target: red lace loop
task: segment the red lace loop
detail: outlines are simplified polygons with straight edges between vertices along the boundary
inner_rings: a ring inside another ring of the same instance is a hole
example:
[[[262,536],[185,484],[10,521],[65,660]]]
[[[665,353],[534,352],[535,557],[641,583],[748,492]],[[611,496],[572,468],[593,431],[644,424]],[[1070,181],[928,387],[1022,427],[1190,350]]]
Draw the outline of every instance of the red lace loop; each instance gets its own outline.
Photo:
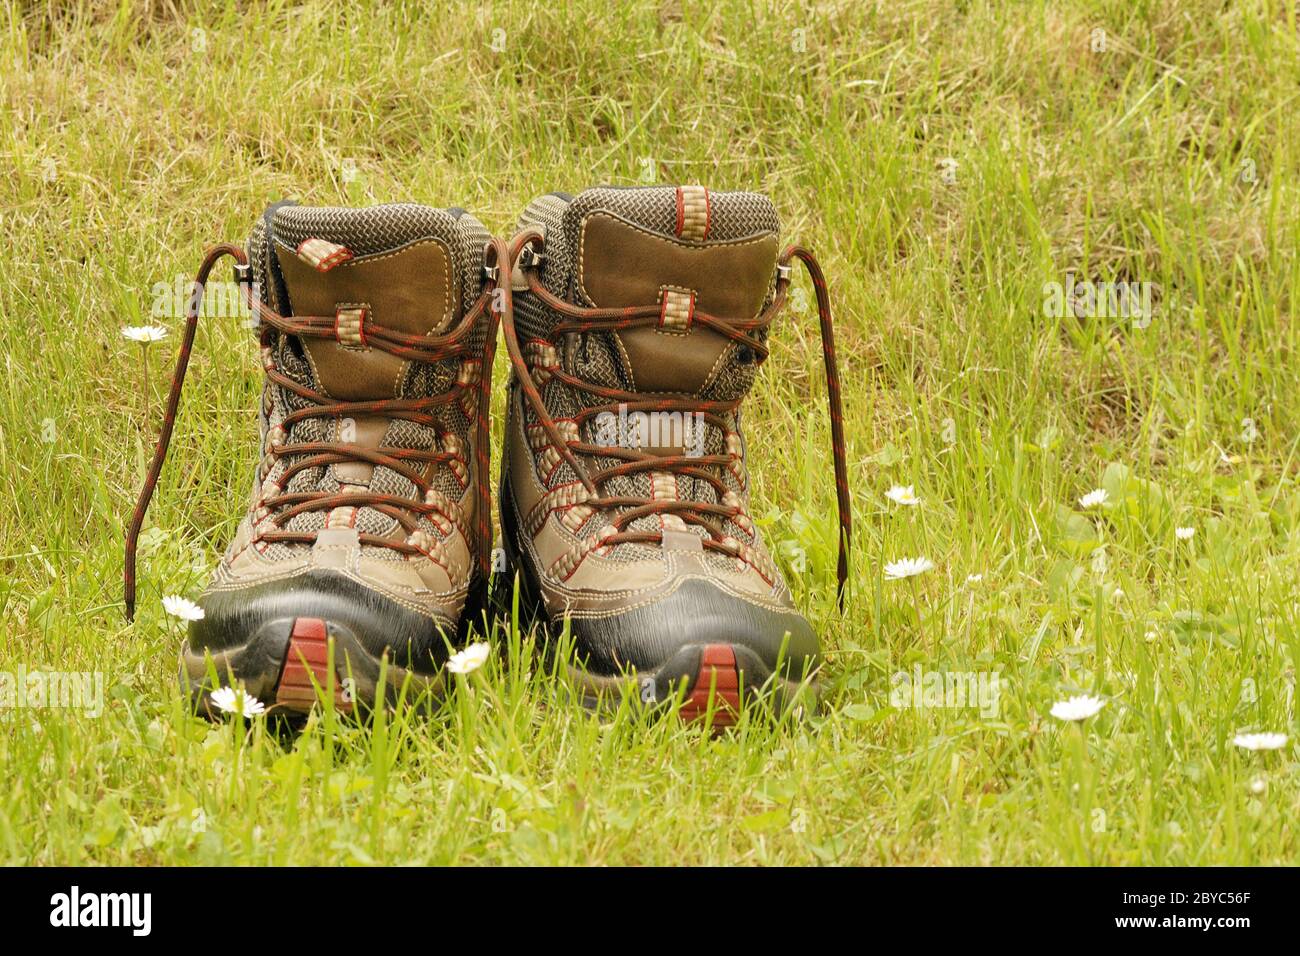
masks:
[[[308,407],[289,412],[279,427],[287,434],[295,423],[314,417],[337,418],[376,415],[437,428],[439,420],[428,411],[461,399],[465,393],[476,393],[476,462],[478,481],[474,535],[480,571],[486,577],[490,569],[491,553],[490,440],[488,414],[497,322],[512,309],[507,246],[495,238],[484,249],[491,283],[455,326],[446,333],[433,336],[413,335],[377,325],[363,316],[364,344],[408,361],[432,364],[458,358],[481,362],[481,372],[467,381],[462,375],[445,393],[421,398],[341,402],[313,390],[268,364],[265,371],[269,380],[310,403]],[[259,531],[251,541],[314,543],[315,533],[278,530],[295,515],[341,507],[370,507],[396,520],[408,535],[419,528],[415,515],[437,516],[446,521],[454,520],[422,472],[408,466],[407,461],[452,466],[460,459],[454,451],[428,451],[388,447],[369,449],[345,442],[273,443],[267,450],[268,457],[302,456],[278,477],[278,488],[302,470],[348,462],[361,462],[393,470],[411,482],[420,492],[420,500],[367,492],[339,494],[324,492],[282,493],[266,497],[259,504],[277,530]],[[199,290],[187,310],[185,331],[155,452],[127,532],[124,578],[124,596],[128,620],[134,616],[137,542],[145,515],[166,458],[209,272],[223,256],[232,256],[246,275],[248,261],[242,248],[223,243],[207,251],[197,275]],[[265,349],[272,344],[272,329],[288,335],[337,341],[337,316],[282,316],[252,298],[249,286],[241,281],[247,303],[262,323],[261,344]],[[358,536],[361,544],[386,547],[404,554],[430,554],[414,544],[363,533]],[[475,351],[474,332],[486,309],[489,317],[481,354]]]
[[[597,511],[622,509],[612,522],[614,532],[601,537],[601,546],[625,543],[662,543],[662,533],[624,530],[633,520],[648,515],[669,513],[707,530],[704,548],[748,559],[747,549],[710,518],[746,518],[739,506],[676,499],[664,500],[602,495],[599,486],[617,476],[653,470],[707,481],[722,499],[728,489],[713,468],[729,467],[732,456],[660,456],[640,450],[590,444],[565,438],[550,415],[520,344],[512,315],[502,320],[502,331],[517,380],[551,447],[572,470],[590,496],[583,503]],[[837,567],[837,599],[842,610],[847,577],[852,521],[843,426],[841,394],[828,292],[823,273],[813,254],[799,246],[789,246],[779,258],[776,288],[772,302],[757,318],[736,321],[692,309],[690,320],[749,349],[760,364],[770,352],[760,334],[769,327],[784,305],[791,280],[789,263],[796,258],[804,265],[813,284],[817,300],[830,415],[840,537]],[[569,333],[612,332],[660,324],[664,307],[663,302],[624,308],[590,308],[573,305],[547,291],[536,274],[544,235],[537,229],[525,229],[514,237],[509,250],[512,269],[517,263],[531,293],[565,320],[556,323],[546,344],[554,348],[561,337]],[[599,414],[618,410],[702,413],[707,424],[727,431],[724,415],[735,411],[743,400],[717,401],[644,395],[588,382],[557,367],[547,367],[548,375],[579,391],[609,402],[587,407],[573,418],[576,426]],[[622,459],[620,464],[590,471],[578,456]]]

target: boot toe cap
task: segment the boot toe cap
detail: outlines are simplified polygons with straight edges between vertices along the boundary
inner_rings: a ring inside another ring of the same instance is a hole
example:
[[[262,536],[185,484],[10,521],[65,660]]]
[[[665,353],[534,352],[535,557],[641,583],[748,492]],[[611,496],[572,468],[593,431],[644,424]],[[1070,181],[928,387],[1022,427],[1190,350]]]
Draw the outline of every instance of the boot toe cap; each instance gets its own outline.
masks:
[[[819,641],[807,619],[792,609],[775,609],[745,600],[706,581],[692,577],[661,599],[618,613],[593,617],[572,616],[569,623],[578,653],[589,671],[612,675],[632,667],[640,671],[655,671],[684,647],[723,644],[749,649],[768,670],[797,678],[815,669],[820,660]]]
[[[205,616],[189,625],[189,648],[192,653],[230,654],[249,644],[269,622],[306,618],[321,619],[349,630],[364,651],[376,659],[386,654],[390,662],[404,668],[427,673],[439,669],[447,655],[447,645],[456,638],[456,622],[441,616],[428,616],[400,604],[346,576],[318,571],[232,590],[208,591],[199,599]]]

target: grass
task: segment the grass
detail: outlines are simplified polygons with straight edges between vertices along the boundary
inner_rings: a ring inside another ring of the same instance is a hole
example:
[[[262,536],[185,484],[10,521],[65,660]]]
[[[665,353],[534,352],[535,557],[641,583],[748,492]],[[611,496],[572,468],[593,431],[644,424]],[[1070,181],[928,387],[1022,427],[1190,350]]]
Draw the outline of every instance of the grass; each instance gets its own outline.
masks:
[[[104,711],[10,709],[0,717],[0,858],[9,863],[1230,864],[1290,862],[1300,853],[1297,752],[1247,753],[1229,743],[1239,730],[1296,731],[1293,693],[1300,650],[1297,353],[1300,79],[1295,6],[1268,2],[905,3],[461,5],[444,10],[281,3],[8,3],[0,11],[0,355],[0,667],[103,673]],[[792,236],[818,250],[835,302],[856,522],[850,605],[834,610],[834,500],[812,296],[778,323],[772,357],[748,405],[757,516],[828,651],[826,711],[801,726],[748,720],[721,738],[628,712],[601,721],[574,708],[507,626],[490,637],[504,651],[429,717],[401,709],[360,725],[319,712],[299,736],[191,718],[175,681],[180,630],[161,613],[161,594],[197,594],[239,518],[256,452],[252,419],[261,377],[252,336],[231,319],[202,326],[172,453],[153,507],[135,624],[121,616],[121,533],[143,473],[180,326],[152,352],[147,421],[139,348],[119,334],[149,312],[154,285],[191,273],[206,243],[243,236],[268,201],[463,204],[504,235],[535,193],[647,177],[771,193]],[[1153,321],[1045,315],[1045,288],[1078,279],[1154,283]],[[893,706],[894,674],[998,673],[997,716],[973,708]],[[1066,726],[1048,715],[1056,700],[1085,691],[1108,701],[1096,718]],[[924,554],[937,567],[907,582],[885,581],[884,562]],[[914,484],[920,507],[894,506],[883,494],[893,484]],[[1110,503],[1084,511],[1077,499],[1100,486]]]

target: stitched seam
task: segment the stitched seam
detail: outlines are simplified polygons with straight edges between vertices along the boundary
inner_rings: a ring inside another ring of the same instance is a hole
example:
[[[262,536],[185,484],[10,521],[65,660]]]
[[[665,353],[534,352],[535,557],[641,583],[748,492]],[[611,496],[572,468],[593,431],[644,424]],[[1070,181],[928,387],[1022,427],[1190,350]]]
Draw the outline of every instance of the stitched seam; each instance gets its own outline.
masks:
[[[702,392],[706,391],[709,385],[713,383],[719,373],[727,362],[728,357],[734,354],[738,348],[736,342],[730,342],[723,348],[714,364],[710,370],[701,386],[700,391]]]
[[[441,248],[444,253],[444,297],[443,320],[449,318],[451,307],[451,278],[450,263],[451,255],[450,250],[446,243],[439,239],[428,238],[413,241],[396,249],[381,253],[376,253],[361,257],[353,258],[336,268],[347,268],[384,260],[404,253],[409,250],[420,246],[432,244]],[[426,336],[433,334],[432,329]]]
[[[572,610],[566,599],[566,616],[583,619],[597,619],[615,616],[634,610],[650,606],[675,593],[688,580],[699,580],[726,591],[730,595],[766,610],[792,614],[798,613],[795,609],[766,602],[751,593],[741,593],[727,586],[717,579],[692,573],[674,579],[670,589],[645,600],[605,610]]]

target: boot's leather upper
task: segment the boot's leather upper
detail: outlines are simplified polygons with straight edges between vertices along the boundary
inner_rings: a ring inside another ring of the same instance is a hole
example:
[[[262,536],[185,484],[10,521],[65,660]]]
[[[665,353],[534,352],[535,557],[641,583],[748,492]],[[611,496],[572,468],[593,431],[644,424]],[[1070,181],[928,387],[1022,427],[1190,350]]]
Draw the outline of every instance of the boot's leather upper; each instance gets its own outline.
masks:
[[[479,454],[483,355],[489,320],[481,300],[486,230],[468,214],[411,205],[339,209],[273,206],[254,228],[248,251],[256,288],[264,305],[262,358],[267,374],[259,416],[262,452],[249,495],[248,510],[200,602],[208,613],[191,627],[192,646],[229,646],[256,624],[260,615],[311,615],[344,618],[376,654],[389,646],[421,667],[440,655],[443,634],[453,634],[486,547]],[[455,340],[441,351],[430,346],[445,339]]]
[[[817,638],[792,605],[791,595],[749,513],[750,491],[740,405],[756,375],[767,325],[760,318],[773,301],[778,276],[778,219],[768,199],[751,193],[716,193],[697,187],[598,188],[570,197],[553,193],[530,204],[520,228],[542,238],[540,260],[523,252],[515,270],[531,268],[545,293],[516,291],[514,326],[528,374],[513,377],[507,410],[501,511],[503,525],[526,575],[552,619],[567,617],[591,668],[654,667],[683,644],[723,641],[749,645],[772,665],[781,649],[793,667],[816,662]],[[524,392],[535,386],[566,450],[559,449]],[[604,322],[597,331],[563,310],[559,299]],[[656,303],[658,315],[619,323],[618,314]],[[595,495],[572,465],[595,476]]]

